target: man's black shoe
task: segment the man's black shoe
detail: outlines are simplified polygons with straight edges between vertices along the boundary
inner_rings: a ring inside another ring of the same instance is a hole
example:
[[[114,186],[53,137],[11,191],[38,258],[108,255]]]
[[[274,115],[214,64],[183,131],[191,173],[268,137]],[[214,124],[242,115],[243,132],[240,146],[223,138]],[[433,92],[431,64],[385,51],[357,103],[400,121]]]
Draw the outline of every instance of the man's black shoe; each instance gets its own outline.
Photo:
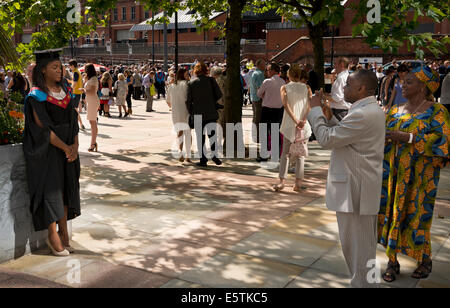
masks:
[[[268,158],[263,158],[259,157],[255,160],[258,162],[265,162],[269,160]]]
[[[196,164],[196,166],[201,167],[207,167],[207,163],[205,162],[200,162]]]
[[[215,164],[219,166],[222,165],[222,161],[219,159],[215,157],[213,158],[212,159],[212,160]]]

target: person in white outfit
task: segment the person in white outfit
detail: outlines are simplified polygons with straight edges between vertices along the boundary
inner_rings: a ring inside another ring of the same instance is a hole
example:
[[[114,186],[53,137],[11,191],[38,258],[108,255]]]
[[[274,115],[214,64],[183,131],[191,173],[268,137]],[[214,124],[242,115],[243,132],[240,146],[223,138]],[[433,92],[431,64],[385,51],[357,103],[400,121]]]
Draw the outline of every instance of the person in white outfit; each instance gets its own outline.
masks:
[[[174,84],[173,82],[168,88],[167,97],[166,101],[170,108],[172,108],[172,118],[175,130],[177,134],[177,142],[179,146],[180,154],[180,163],[185,161],[190,162],[191,154],[191,146],[192,142],[191,131],[188,124],[189,114],[186,105],[189,76],[188,71],[182,68],[178,70]],[[185,154],[183,151],[183,144],[185,144]]]
[[[280,183],[273,188],[277,191],[284,189],[286,179],[288,174],[289,158],[289,153],[291,145],[296,141],[297,130],[303,130],[303,142],[306,143],[312,133],[310,124],[306,121],[309,110],[309,91],[308,86],[300,81],[302,71],[298,65],[292,65],[287,74],[290,81],[288,84],[281,87],[281,96],[284,109],[283,119],[281,125],[280,131],[283,135],[283,147],[280,162],[279,173]],[[305,156],[296,156],[296,179],[294,187],[294,191],[300,192],[302,181],[304,178],[304,168]]]

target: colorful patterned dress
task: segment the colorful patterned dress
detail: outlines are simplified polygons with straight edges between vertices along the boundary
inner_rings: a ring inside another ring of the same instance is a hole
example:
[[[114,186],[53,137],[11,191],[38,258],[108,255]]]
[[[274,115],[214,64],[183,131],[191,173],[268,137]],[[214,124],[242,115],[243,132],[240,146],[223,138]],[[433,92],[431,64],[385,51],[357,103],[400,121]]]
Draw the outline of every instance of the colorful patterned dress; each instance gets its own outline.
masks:
[[[393,107],[387,116],[386,124],[388,132],[398,130],[414,134],[415,139],[412,144],[397,142],[387,141],[385,147],[385,153],[383,165],[383,179],[381,205],[378,217],[378,240],[386,249],[386,253],[391,261],[395,260],[397,253],[403,253],[415,259],[420,263],[424,259],[431,258],[431,237],[430,232],[435,201],[441,168],[445,167],[449,163],[450,125],[449,115],[446,109],[440,104],[436,103],[423,113],[419,114],[398,114],[398,107]]]

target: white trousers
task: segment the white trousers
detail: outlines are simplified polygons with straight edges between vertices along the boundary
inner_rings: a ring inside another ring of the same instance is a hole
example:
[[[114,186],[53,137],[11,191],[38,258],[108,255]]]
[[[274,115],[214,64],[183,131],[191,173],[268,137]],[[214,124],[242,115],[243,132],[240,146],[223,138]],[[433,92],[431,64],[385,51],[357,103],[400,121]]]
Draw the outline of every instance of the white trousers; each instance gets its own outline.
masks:
[[[378,287],[378,284],[369,283],[367,278],[369,271],[374,270],[374,266],[368,268],[369,261],[376,260],[377,234],[377,215],[361,215],[353,213],[348,213],[336,212],[339,229],[339,234],[343,252],[345,259],[351,275],[351,286],[357,288],[369,288]]]

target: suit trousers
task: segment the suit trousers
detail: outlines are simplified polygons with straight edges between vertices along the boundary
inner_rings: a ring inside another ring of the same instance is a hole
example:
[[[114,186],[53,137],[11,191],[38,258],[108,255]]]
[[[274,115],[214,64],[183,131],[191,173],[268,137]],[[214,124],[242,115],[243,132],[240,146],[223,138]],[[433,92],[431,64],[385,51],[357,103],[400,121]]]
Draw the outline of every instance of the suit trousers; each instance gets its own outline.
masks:
[[[279,133],[281,123],[283,118],[284,110],[284,108],[276,108],[262,107],[261,117],[261,121],[260,124],[264,123],[267,124],[267,144],[268,150],[272,150],[271,147],[271,141],[273,138],[273,136],[271,136],[272,132],[272,124],[277,124],[278,130]],[[280,150],[277,152],[281,154],[282,137],[280,133],[279,136],[279,140],[278,149]]]
[[[262,104],[262,100],[256,102],[252,102],[253,118],[253,122],[255,125],[257,130],[256,131],[256,136],[254,133],[252,136],[253,142],[258,143],[260,142],[259,137],[259,125],[261,121]]]
[[[209,160],[208,159],[205,154],[205,150],[206,136],[205,134],[207,134],[209,139],[211,152],[212,156],[211,158],[219,158],[217,153],[216,150],[216,144],[217,140],[214,141],[212,138],[216,135],[216,131],[212,130],[210,131],[206,131],[205,129],[208,124],[214,123],[218,125],[216,120],[214,121],[203,121],[202,123],[201,132],[197,127],[195,131],[197,139],[197,143],[198,151],[201,155],[200,161],[205,163]],[[201,139],[201,144],[200,142]]]
[[[369,273],[374,267],[368,266],[368,262],[376,259],[377,235],[377,215],[361,215],[354,213],[348,213],[336,212],[339,229],[339,234],[342,248],[345,259],[351,275],[351,286],[357,288],[370,288],[377,287],[377,285],[369,283],[367,277]]]

